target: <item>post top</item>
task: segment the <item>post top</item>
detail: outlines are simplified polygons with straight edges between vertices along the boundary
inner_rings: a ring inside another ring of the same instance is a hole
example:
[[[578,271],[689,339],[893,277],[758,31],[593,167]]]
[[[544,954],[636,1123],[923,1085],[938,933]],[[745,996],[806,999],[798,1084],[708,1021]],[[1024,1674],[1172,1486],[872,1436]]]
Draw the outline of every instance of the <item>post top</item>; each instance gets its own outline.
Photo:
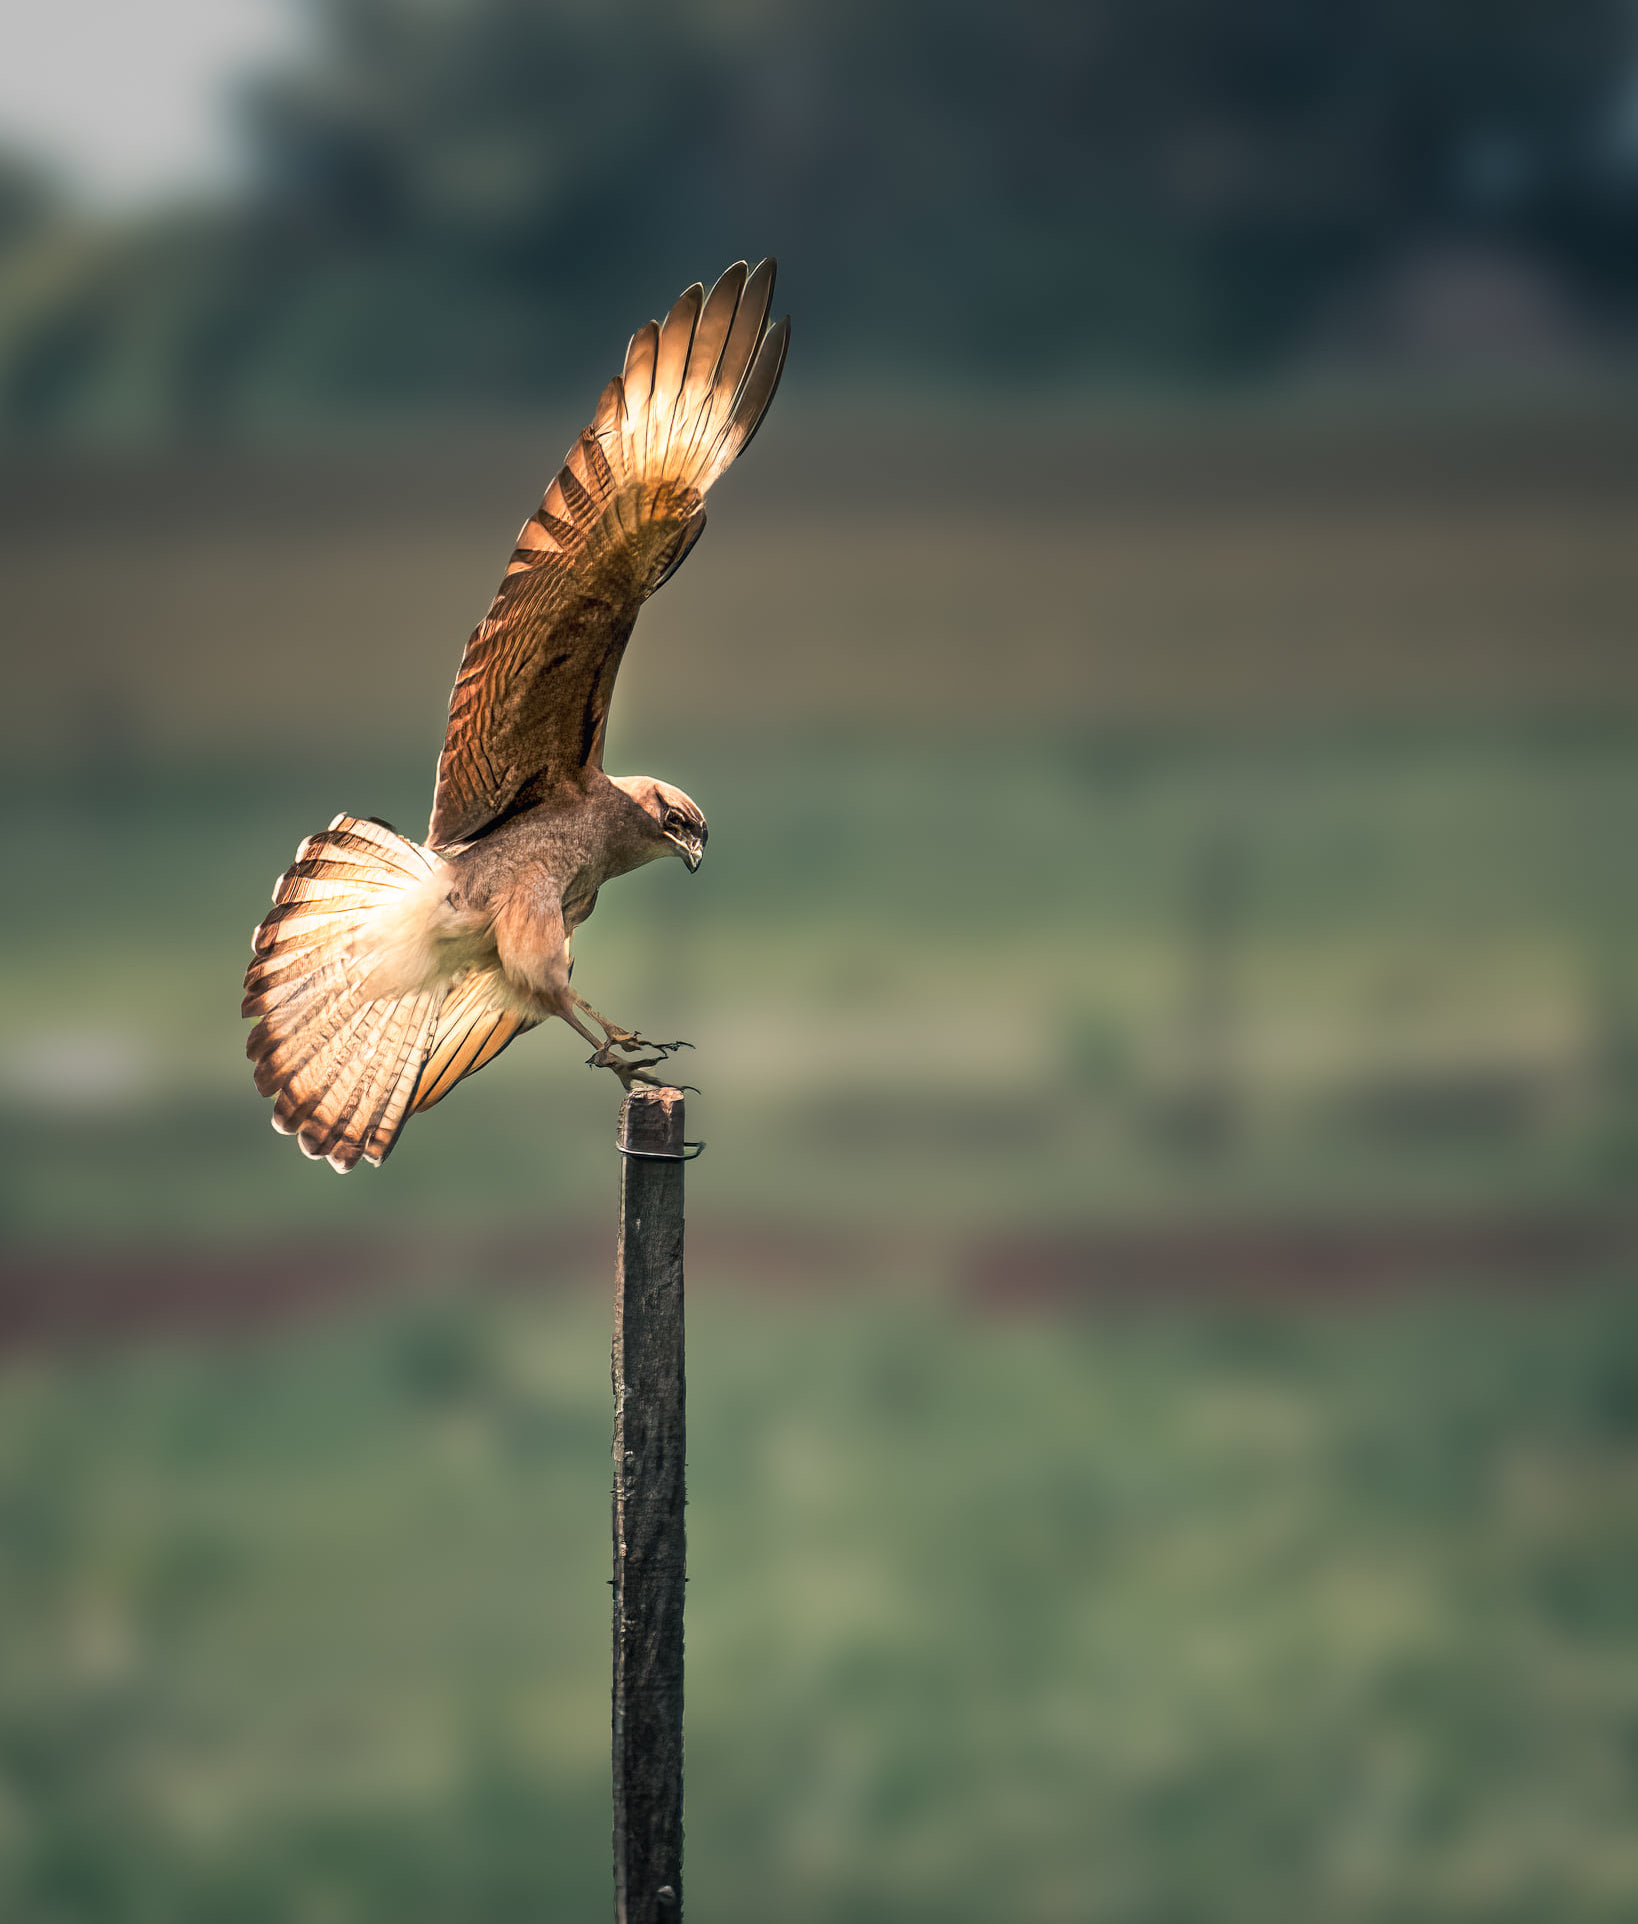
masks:
[[[684,1092],[674,1087],[638,1086],[629,1091],[621,1108],[617,1143],[622,1152],[681,1159],[685,1156]]]

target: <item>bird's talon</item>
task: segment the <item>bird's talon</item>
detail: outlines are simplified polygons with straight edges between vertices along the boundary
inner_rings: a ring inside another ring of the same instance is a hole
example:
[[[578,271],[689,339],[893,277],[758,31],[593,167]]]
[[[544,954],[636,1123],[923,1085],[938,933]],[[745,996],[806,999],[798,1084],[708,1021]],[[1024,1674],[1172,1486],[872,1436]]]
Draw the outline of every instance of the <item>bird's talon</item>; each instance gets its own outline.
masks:
[[[607,1028],[604,1050],[617,1048],[632,1054],[649,1049],[662,1058],[682,1048],[693,1048],[692,1044],[681,1040],[669,1043],[654,1042],[637,1033],[615,1028]]]
[[[637,1061],[625,1060],[613,1054],[614,1044],[606,1044],[587,1058],[587,1067],[610,1069],[628,1092],[635,1081],[654,1087],[672,1086],[647,1072],[663,1065],[664,1056],[652,1055]]]

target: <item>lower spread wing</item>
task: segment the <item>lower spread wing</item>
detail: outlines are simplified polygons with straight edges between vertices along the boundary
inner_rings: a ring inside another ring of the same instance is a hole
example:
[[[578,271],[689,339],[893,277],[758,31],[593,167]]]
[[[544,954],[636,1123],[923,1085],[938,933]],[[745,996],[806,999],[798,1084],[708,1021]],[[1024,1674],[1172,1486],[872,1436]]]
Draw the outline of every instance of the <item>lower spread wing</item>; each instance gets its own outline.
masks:
[[[450,988],[439,1008],[428,1054],[415,1086],[409,1113],[418,1113],[435,1105],[461,1080],[487,1065],[518,1035],[537,1025],[539,1017],[520,1011],[497,970],[476,970]]]
[[[631,339],[624,370],[605,389],[593,419],[528,521],[490,610],[468,642],[453,692],[428,839],[437,848],[464,841],[600,764],[609,703],[620,661],[642,603],[680,564],[704,527],[706,490],[751,439],[777,387],[788,339],[788,321],[767,325],[775,265],[765,260],[753,273],[737,263],[706,296],[698,283],[682,294],[662,325],[650,322]]]

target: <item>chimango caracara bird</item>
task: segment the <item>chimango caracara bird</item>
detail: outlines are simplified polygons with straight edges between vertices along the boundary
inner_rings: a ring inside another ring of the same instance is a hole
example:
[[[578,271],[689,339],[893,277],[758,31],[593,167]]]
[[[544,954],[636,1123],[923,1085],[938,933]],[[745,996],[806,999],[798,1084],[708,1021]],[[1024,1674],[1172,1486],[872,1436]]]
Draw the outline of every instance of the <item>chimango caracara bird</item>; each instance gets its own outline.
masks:
[[[697,283],[632,338],[625,362],[535,513],[528,519],[491,608],[468,642],[453,691],[426,844],[413,842],[378,820],[342,815],[302,844],[255,936],[242,1013],[257,1020],[247,1045],[259,1091],[275,1098],[274,1126],[339,1171],[385,1160],[409,1116],[429,1108],[526,1030],[556,1015],[594,1046],[591,1064],[612,1069],[628,1088],[680,1044],[655,1045],[599,1015],[570,988],[570,940],[606,881],[669,854],[698,869],[708,834],[703,814],[684,792],[650,777],[608,777],[602,766],[608,709],[618,668],[642,603],[680,566],[705,526],[704,494],[753,436],[780,380],[790,324],[767,324],[775,264],[730,267],[707,296]]]

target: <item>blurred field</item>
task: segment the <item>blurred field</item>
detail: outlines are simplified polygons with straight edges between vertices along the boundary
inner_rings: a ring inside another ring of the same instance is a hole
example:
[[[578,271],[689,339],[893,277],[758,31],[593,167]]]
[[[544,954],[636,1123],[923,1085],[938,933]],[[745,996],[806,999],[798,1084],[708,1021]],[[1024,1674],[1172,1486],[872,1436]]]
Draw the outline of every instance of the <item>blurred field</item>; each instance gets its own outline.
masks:
[[[1363,1314],[1217,1312],[1073,1322],[964,1323],[859,1274],[854,1292],[820,1307],[737,1296],[697,1304],[690,1347],[689,1904],[709,1918],[1293,1924],[1308,1919],[1614,1924],[1638,1908],[1631,1820],[1638,1706],[1638,1331],[1628,1299],[1589,1289],[1537,1307],[1431,1301]],[[499,1306],[425,1299],[271,1344],[46,1356],[8,1367],[1,1404],[0,1909],[18,1924],[338,1920],[354,1924],[489,1924],[607,1914],[607,1323],[598,1299]]]
[[[693,1124],[712,1145],[690,1188],[700,1229],[765,1226],[896,1240],[934,1266],[964,1237],[1107,1221],[1392,1218],[1454,1212],[1614,1209],[1628,1201],[1638,1136],[1635,1088],[1638,772],[1625,726],[1202,741],[1046,733],[985,744],[720,745],[679,732],[652,759],[705,801],[714,830],[700,876],[664,868],[612,888],[578,943],[579,979],[600,1005],[655,1034],[692,1038]],[[0,1017],[0,1178],[14,1247],[323,1248],[411,1234],[446,1274],[469,1238],[606,1225],[615,1090],[556,1024],[528,1038],[407,1134],[385,1171],[339,1179],[274,1140],[243,1063],[237,991],[250,928],[297,839],[341,804],[414,824],[424,804],[421,770],[374,767],[254,778],[149,776],[102,796],[43,786],[12,794],[12,879],[47,925],[13,917],[0,944],[9,994]]]
[[[648,614],[622,681],[610,765],[663,771],[703,800],[715,834],[702,876],[653,872],[610,892],[580,941],[582,980],[623,1019],[698,1041],[699,1124],[721,1151],[698,1173],[696,1209],[803,1224],[1001,1225],[1101,1216],[1614,1200],[1631,1172],[1633,895],[1637,412],[1608,392],[1435,409],[1385,401],[1010,423],[991,415],[794,426],[729,479],[710,539]],[[405,1139],[388,1179],[336,1186],[268,1148],[238,1053],[234,984],[266,890],[301,836],[344,806],[418,830],[459,641],[566,427],[517,444],[14,469],[0,555],[13,624],[12,875],[35,912],[7,924],[0,1037],[11,1232],[26,1241],[296,1237],[310,1224],[585,1218],[601,1166],[607,1101],[561,1034],[535,1036]]]
[[[1634,706],[1638,397],[1610,388],[1442,403],[1367,394],[1285,406],[787,415],[713,497],[711,535],[646,617],[621,683],[617,722],[660,740],[732,727],[737,743],[800,729],[944,731],[965,726],[1304,724],[1318,717],[1488,717]],[[309,452],[12,460],[0,472],[0,563],[16,660],[0,738],[14,760],[324,755],[330,767],[419,745],[430,767],[461,643],[489,601],[511,541],[581,421],[567,417],[489,440],[421,438]]]
[[[1632,1276],[1638,1257],[1638,908],[1633,407],[1610,393],[1483,407],[1154,411],[1086,420],[809,423],[754,450],[687,571],[647,615],[623,685],[609,764],[678,780],[711,817],[710,859],[611,887],[578,943],[577,985],[619,1019],[693,1040],[691,1243],[690,1906],[734,1918],[1612,1924],[1638,1909],[1630,1824],[1638,1708]],[[606,1911],[607,1315],[616,1090],[557,1026],[527,1038],[408,1134],[386,1169],[339,1180],[273,1137],[243,1061],[237,996],[251,928],[299,838],[345,806],[418,832],[458,645],[572,423],[514,442],[11,467],[0,551],[14,662],[4,717],[10,914],[0,940],[0,1914],[24,1924],[501,1924]]]

